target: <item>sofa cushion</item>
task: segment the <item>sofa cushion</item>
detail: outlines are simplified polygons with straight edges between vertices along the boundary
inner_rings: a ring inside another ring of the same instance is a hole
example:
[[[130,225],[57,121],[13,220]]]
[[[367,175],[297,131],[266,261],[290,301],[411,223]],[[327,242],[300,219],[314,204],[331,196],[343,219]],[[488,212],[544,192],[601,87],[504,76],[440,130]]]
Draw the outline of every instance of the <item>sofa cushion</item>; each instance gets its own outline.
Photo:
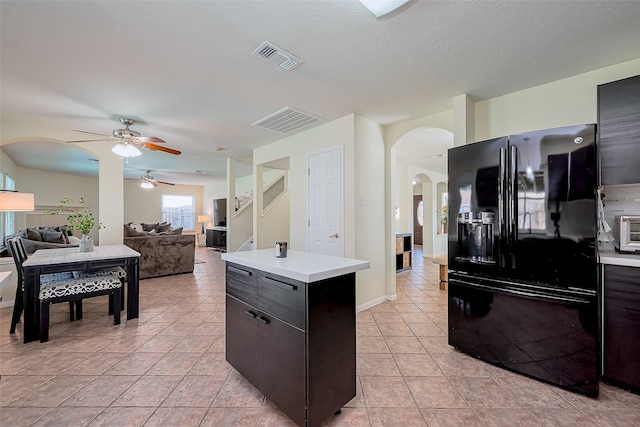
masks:
[[[27,239],[37,241],[43,241],[41,233],[35,228],[27,228]]]
[[[45,229],[42,233],[42,241],[50,243],[66,243],[65,239],[62,232],[61,231],[57,231],[53,229]]]
[[[170,230],[171,228],[171,223],[160,223],[157,230],[159,234],[160,233],[165,232]]]
[[[123,236],[126,237],[131,237],[144,236],[149,234],[141,231],[137,231],[127,224],[124,224],[124,232]]]
[[[54,228],[54,230],[59,231],[62,233],[62,236],[64,240],[64,241],[60,243],[64,243],[69,244],[69,241],[68,236],[69,238],[68,226],[66,225],[62,225],[64,226],[59,226]]]
[[[157,231],[159,227],[159,223],[141,223],[141,224],[143,231],[150,231],[154,230]]]
[[[157,233],[160,235],[181,235],[183,230],[183,227],[178,227],[180,228],[172,229],[163,232]]]

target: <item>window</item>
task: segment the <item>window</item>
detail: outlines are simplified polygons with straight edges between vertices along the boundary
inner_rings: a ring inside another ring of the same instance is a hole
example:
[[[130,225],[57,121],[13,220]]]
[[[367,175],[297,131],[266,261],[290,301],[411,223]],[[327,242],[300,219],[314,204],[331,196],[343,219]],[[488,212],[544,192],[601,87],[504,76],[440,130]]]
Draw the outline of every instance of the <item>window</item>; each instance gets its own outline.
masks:
[[[0,242],[0,247],[4,247],[5,243],[5,238],[14,234],[15,232],[15,212],[0,212],[0,227],[2,234],[2,238]],[[0,190],[6,189],[7,190],[15,190],[15,183],[14,179],[5,174],[4,172],[0,171]]]
[[[162,221],[169,223],[175,228],[183,227],[184,231],[191,230],[189,231],[195,230],[195,199],[193,196],[177,195],[162,195]]]

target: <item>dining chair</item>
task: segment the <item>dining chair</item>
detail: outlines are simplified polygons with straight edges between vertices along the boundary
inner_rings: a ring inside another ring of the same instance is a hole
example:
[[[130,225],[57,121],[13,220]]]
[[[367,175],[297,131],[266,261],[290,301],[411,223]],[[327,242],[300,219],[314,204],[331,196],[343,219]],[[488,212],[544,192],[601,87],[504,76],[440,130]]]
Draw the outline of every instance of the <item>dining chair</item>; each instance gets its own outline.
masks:
[[[122,287],[122,283],[120,279],[113,275],[93,276],[74,278],[47,283],[43,286],[41,285],[39,294],[40,308],[40,341],[44,342],[48,341],[49,335],[49,320],[50,304],[67,301],[75,301],[102,295],[109,295],[113,300],[113,307],[120,307],[120,302]],[[120,324],[120,310],[113,310],[114,321],[114,325]]]
[[[24,309],[24,280],[22,264],[27,258],[26,250],[20,238],[12,238],[7,240],[9,251],[13,257],[17,272],[17,284],[13,310],[10,330],[10,334],[15,333],[16,324],[20,322],[21,315]],[[81,301],[75,302],[76,309],[74,314],[74,302],[69,300],[70,312],[70,321],[74,321],[77,313],[78,319],[82,317],[81,305]],[[41,275],[41,282],[49,281],[54,279],[53,275]],[[56,276],[61,278],[61,276]]]

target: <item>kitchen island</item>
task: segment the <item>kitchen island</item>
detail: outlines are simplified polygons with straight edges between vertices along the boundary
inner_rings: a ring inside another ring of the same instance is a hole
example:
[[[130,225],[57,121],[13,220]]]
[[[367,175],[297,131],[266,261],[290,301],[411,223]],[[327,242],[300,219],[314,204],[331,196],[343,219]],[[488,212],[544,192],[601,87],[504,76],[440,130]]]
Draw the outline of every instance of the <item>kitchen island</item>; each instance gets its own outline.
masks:
[[[220,255],[226,263],[226,360],[283,412],[300,426],[318,426],[356,395],[355,272],[369,268],[370,262],[291,250],[286,258],[276,258],[274,248],[253,251],[228,253]]]

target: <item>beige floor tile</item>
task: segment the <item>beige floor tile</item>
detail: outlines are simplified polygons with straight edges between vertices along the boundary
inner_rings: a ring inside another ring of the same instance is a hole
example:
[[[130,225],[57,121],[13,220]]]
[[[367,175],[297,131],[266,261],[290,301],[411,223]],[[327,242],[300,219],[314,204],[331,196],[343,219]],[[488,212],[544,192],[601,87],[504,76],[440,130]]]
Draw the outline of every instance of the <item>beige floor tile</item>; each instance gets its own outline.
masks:
[[[233,427],[256,426],[262,408],[254,407],[250,408],[234,407],[211,407],[202,422],[201,427]]]
[[[472,407],[495,408],[512,408],[518,406],[513,396],[496,382],[493,378],[487,377],[463,377],[453,376],[449,378],[451,382],[455,387],[460,395],[464,398],[468,405]]]
[[[185,376],[162,404],[162,406],[197,407],[209,408],[226,380],[227,374],[203,376]],[[194,394],[195,389],[196,390],[202,391]]]
[[[12,403],[11,406],[48,407],[53,407],[57,406],[80,389],[95,379],[95,376],[75,376],[66,375],[62,376],[58,376],[46,382]]]
[[[93,420],[89,425],[91,427],[109,427],[113,426],[142,427],[152,414],[156,411],[157,407],[108,407]]]
[[[464,408],[469,406],[451,383],[448,378],[441,376],[433,377],[404,377],[409,388],[419,408]]]
[[[420,342],[416,337],[412,336],[386,336],[385,340],[392,354],[411,353],[426,353],[426,351]]]
[[[52,410],[52,408],[40,408],[36,407],[32,408],[20,407],[0,407],[0,424],[3,426],[22,426],[31,425],[43,416]]]
[[[427,426],[421,413],[417,408],[409,408],[405,409],[393,408],[369,408],[367,411],[369,420],[371,427],[401,426],[408,427],[418,427]]]
[[[156,410],[153,415],[149,418],[145,424],[145,427],[150,427],[165,426],[169,427],[178,426],[199,426],[207,412],[208,408],[202,408],[190,407],[186,408],[176,407],[161,407]]]
[[[383,337],[377,337],[361,336],[356,338],[356,351],[358,354],[365,353],[390,353],[389,349]]]
[[[153,366],[147,373],[149,375],[186,375],[200,359],[201,355],[197,353],[189,353],[169,352]]]
[[[401,354],[392,354],[400,371],[403,376],[442,376],[443,374],[439,367],[433,360],[429,354],[425,353],[405,353]]]
[[[356,359],[358,372],[360,376],[400,376],[400,373],[396,364],[391,354],[358,354]]]
[[[264,396],[236,371],[232,371],[229,375],[214,401],[212,406],[217,407],[262,407],[264,402]]]
[[[117,363],[110,369],[104,373],[108,375],[143,375],[160,360],[165,356],[165,353],[135,352],[124,357],[121,361]]]
[[[123,393],[141,377],[138,376],[100,376],[60,404],[60,406],[87,407],[107,407],[117,398]],[[70,412],[76,409],[69,409]]]
[[[365,403],[368,408],[379,407],[414,408],[416,405],[412,398],[410,390],[402,377],[361,377],[363,393]]]
[[[174,389],[178,383],[182,380],[183,376],[143,376],[124,393],[113,402],[112,406],[160,406],[164,400]]]
[[[55,377],[51,376],[34,375],[32,376],[23,375],[17,376],[11,376],[3,375],[0,379],[0,407],[7,406],[21,397],[35,389]]]
[[[53,409],[35,422],[31,426],[81,426],[86,425],[103,411],[103,407],[77,407],[72,409],[60,407]]]

